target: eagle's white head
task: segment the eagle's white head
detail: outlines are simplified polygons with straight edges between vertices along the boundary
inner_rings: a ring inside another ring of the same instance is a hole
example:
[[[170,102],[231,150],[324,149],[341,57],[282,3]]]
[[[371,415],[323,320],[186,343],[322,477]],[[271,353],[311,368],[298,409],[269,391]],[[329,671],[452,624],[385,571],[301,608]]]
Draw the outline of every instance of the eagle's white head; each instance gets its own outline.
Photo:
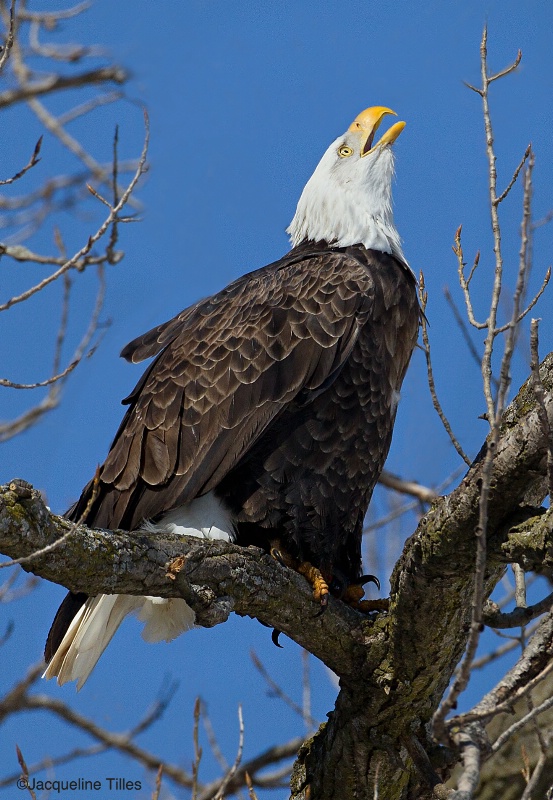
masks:
[[[362,244],[367,248],[394,254],[404,261],[400,239],[393,219],[391,185],[394,172],[394,159],[391,147],[405,126],[405,122],[397,122],[374,144],[375,134],[384,117],[396,113],[387,108],[378,106],[366,109],[356,118],[345,133],[334,141],[325,153],[305,187],[299,200],[294,218],[287,230],[294,246],[306,240],[321,241],[340,247]]]

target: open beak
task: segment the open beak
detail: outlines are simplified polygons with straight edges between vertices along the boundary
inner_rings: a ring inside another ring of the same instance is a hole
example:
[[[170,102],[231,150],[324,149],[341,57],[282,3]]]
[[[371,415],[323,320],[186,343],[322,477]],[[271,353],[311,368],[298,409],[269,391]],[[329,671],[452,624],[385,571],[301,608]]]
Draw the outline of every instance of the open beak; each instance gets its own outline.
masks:
[[[373,145],[374,138],[377,130],[385,116],[390,114],[396,116],[396,113],[390,109],[385,107],[376,106],[368,108],[359,114],[349,128],[349,132],[356,132],[366,137],[364,143],[361,148],[361,158],[384,146],[393,144],[404,128],[406,123],[402,121],[397,122]]]

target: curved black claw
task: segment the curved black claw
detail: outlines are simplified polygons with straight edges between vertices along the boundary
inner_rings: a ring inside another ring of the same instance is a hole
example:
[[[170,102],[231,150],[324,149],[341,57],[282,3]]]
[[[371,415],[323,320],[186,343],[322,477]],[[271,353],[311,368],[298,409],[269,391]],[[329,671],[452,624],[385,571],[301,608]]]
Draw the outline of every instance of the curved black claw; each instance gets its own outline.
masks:
[[[272,632],[271,637],[273,644],[277,647],[283,649],[283,647],[279,642],[279,637],[281,633],[278,629],[274,628]]]
[[[379,579],[373,575],[363,575],[354,583],[362,586],[370,582],[374,583],[377,587],[379,591],[381,587]]]
[[[315,614],[315,618],[322,616],[322,615],[326,610],[328,606],[328,594],[324,594],[320,599],[320,607],[319,611]]]
[[[280,551],[280,550],[274,547],[270,549],[270,554],[281,566],[285,567],[287,566],[285,562],[284,558]]]

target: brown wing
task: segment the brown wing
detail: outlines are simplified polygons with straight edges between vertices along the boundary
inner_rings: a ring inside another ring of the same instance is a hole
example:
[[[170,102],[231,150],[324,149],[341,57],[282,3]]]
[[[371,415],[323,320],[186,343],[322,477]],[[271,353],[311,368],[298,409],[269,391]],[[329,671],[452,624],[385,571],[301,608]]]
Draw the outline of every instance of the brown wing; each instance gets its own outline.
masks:
[[[372,281],[365,267],[343,253],[329,250],[277,262],[237,281],[222,292],[193,306],[171,321],[134,341],[122,352],[130,360],[139,360],[163,348],[127,400],[130,405],[101,471],[100,487],[86,522],[102,527],[133,529],[144,521],[213,489],[252,446],[284,408],[292,402],[306,403],[330,384],[349,355],[372,303]],[[91,493],[90,483],[71,513],[74,518],[83,513]]]

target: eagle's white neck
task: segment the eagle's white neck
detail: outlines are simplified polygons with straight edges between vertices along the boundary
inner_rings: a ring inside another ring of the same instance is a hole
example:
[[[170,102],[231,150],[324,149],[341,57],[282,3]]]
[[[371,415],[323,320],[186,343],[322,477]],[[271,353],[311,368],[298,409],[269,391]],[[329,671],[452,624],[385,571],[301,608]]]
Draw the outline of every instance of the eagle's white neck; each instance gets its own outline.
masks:
[[[394,172],[393,154],[390,147],[382,148],[351,165],[336,162],[336,149],[341,137],[329,147],[305,187],[299,200],[294,217],[288,229],[293,247],[306,240],[325,241],[340,248],[362,243],[366,248],[393,254],[404,261],[400,238],[393,219],[391,185]]]

